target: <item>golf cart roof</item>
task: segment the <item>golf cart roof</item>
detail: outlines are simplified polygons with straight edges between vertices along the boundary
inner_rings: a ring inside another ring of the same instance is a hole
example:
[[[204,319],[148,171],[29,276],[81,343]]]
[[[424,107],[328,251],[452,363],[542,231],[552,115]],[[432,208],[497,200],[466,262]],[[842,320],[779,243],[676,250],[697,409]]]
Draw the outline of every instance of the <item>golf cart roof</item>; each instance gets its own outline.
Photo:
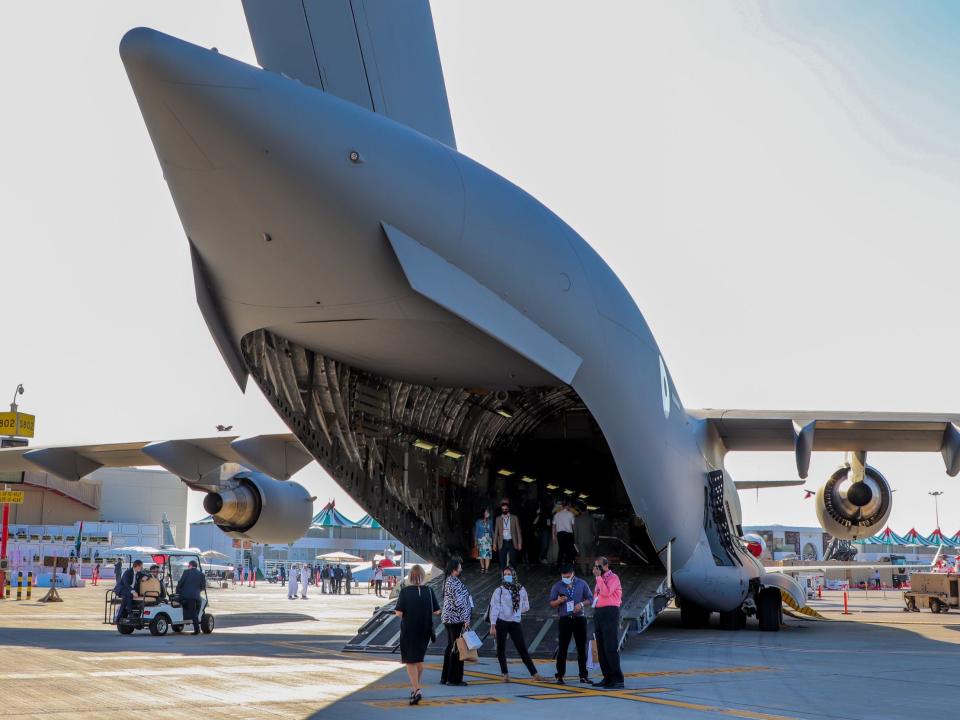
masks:
[[[115,554],[132,555],[164,555],[172,557],[188,557],[200,559],[200,551],[196,549],[160,548],[149,546],[129,546],[110,549],[110,552]]]

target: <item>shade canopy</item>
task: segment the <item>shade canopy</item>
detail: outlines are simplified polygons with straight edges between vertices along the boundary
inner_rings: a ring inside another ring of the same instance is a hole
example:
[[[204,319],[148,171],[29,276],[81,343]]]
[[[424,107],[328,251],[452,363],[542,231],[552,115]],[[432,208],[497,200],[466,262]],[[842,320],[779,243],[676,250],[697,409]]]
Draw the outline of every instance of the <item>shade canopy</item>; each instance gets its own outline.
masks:
[[[357,562],[362,561],[362,558],[342,551],[337,551],[316,556],[316,559],[331,562]]]

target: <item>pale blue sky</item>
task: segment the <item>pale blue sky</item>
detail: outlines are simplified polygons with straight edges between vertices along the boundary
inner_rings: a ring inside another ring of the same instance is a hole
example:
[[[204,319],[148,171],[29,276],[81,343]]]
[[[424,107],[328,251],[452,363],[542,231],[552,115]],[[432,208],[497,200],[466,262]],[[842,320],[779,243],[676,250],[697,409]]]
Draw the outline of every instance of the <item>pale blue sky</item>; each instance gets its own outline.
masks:
[[[954,378],[960,353],[956,322],[958,260],[958,28],[956,4],[637,2],[437,2],[433,6],[459,148],[529,190],[574,226],[612,265],[645,313],[687,406],[958,411],[960,391]],[[7,318],[0,360],[0,393],[24,381],[23,408],[38,415],[38,443],[158,439],[210,433],[222,421],[247,434],[284,429],[254,386],[244,397],[229,378],[196,308],[186,242],[118,56],[117,43],[127,28],[145,24],[251,62],[254,58],[238,0],[103,1],[98,3],[38,2],[0,4],[0,69],[5,95],[0,131],[5,147],[0,189],[4,212],[3,273]],[[942,526],[951,533],[960,526],[960,489],[936,455],[872,457],[898,490],[891,524],[897,531],[934,525],[929,489],[943,489]],[[816,524],[812,503],[792,489],[743,496],[746,523]],[[794,471],[789,454],[731,456],[729,465],[738,479],[791,477]],[[315,467],[300,475],[322,501],[334,496],[349,517],[363,513]],[[811,487],[829,475],[842,457],[823,453],[813,460]]]

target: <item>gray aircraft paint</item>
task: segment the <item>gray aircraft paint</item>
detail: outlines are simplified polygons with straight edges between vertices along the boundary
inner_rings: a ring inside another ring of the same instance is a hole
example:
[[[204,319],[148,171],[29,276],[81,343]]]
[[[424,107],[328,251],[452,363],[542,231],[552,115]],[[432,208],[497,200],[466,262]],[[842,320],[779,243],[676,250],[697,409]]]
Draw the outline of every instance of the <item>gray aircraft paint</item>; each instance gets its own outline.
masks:
[[[732,610],[746,597],[750,580],[760,575],[755,562],[718,566],[703,529],[706,471],[723,465],[721,449],[711,444],[708,463],[701,451],[704,425],[668,407],[676,393],[656,343],[640,311],[610,268],[569,226],[520,188],[442,143],[391,120],[316,89],[151,30],[136,29],[123,38],[121,53],[188,238],[207,274],[207,305],[213,305],[235,353],[242,337],[261,327],[338,359],[387,376],[436,385],[504,388],[569,381],[600,425],[632,503],[662,557],[672,541],[673,581],[684,596],[713,609]],[[468,304],[456,315],[425,296],[423,287],[411,287],[403,263],[383,232],[386,224],[448,265],[435,271],[427,294],[457,291],[457,279],[467,278],[503,304],[504,313],[473,314]],[[505,345],[507,315],[520,315],[543,332],[538,347],[530,335],[514,332]],[[548,357],[537,363],[551,339],[581,363]],[[557,377],[577,365],[573,377]]]

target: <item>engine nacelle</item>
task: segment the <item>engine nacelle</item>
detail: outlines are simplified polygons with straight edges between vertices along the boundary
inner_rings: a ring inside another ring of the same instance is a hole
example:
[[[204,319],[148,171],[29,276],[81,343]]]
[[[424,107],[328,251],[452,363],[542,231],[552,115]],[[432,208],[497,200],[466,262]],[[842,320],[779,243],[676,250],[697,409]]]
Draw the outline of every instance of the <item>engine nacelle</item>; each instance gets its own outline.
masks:
[[[892,494],[889,483],[875,468],[866,465],[863,480],[855,483],[850,479],[851,467],[845,464],[834,473],[816,495],[816,510],[819,521],[824,530],[836,537],[848,540],[857,540],[874,535],[885,525],[892,508]]]
[[[309,528],[313,515],[312,498],[304,487],[292,481],[279,481],[257,472],[245,471],[237,474],[224,483],[219,492],[211,492],[204,498],[203,506],[222,530],[231,536],[248,539],[258,543],[285,544],[300,539]]]

